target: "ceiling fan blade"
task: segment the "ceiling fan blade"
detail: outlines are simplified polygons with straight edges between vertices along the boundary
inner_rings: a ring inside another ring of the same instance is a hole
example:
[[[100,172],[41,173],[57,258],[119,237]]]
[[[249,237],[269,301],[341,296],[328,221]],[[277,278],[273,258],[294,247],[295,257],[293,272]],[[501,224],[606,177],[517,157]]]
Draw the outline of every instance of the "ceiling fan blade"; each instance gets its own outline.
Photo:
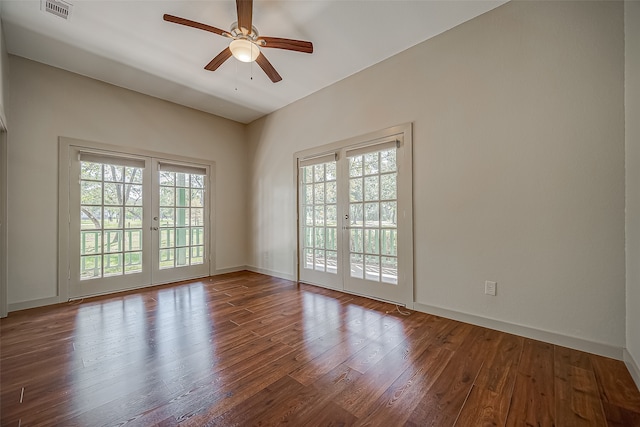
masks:
[[[306,53],[313,53],[313,45],[311,42],[298,40],[289,39],[274,37],[259,37],[258,41],[261,47],[270,48],[274,48],[283,49]]]
[[[238,28],[246,35],[252,33],[252,14],[253,0],[236,0],[237,11],[238,21]]]
[[[271,80],[272,82],[276,83],[282,80],[282,78],[272,65],[261,52],[256,59],[257,63]]]
[[[232,56],[231,50],[228,47],[222,51],[203,68],[210,71],[214,71],[220,67],[224,62]]]
[[[218,28],[208,25],[187,19],[167,14],[163,14],[163,19],[166,21],[183,25],[211,32],[220,35],[225,36],[229,36],[228,32]]]

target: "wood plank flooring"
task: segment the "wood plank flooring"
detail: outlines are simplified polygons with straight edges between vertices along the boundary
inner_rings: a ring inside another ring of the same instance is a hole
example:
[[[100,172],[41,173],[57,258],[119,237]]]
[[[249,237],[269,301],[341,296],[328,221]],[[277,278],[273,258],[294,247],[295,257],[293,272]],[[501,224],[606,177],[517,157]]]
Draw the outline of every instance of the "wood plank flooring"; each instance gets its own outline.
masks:
[[[390,304],[248,272],[243,272],[15,313],[1,320],[0,365],[1,426],[263,426],[287,424],[293,426],[640,426],[640,393],[622,362],[417,312],[404,317]]]

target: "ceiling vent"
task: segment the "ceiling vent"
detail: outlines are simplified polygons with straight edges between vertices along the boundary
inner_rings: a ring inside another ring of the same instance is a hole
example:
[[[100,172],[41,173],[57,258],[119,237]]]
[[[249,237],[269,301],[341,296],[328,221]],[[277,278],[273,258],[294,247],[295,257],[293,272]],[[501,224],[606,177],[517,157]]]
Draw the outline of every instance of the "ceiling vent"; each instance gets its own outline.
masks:
[[[71,3],[60,0],[41,0],[41,10],[52,14],[62,18],[66,20],[70,18],[72,7]]]

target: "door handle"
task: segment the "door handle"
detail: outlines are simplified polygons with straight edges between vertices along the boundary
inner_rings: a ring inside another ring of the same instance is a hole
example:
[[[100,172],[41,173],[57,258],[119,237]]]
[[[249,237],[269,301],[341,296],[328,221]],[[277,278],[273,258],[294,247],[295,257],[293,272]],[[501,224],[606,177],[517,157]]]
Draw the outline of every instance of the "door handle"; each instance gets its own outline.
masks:
[[[156,231],[158,230],[158,227],[151,227],[151,230]]]

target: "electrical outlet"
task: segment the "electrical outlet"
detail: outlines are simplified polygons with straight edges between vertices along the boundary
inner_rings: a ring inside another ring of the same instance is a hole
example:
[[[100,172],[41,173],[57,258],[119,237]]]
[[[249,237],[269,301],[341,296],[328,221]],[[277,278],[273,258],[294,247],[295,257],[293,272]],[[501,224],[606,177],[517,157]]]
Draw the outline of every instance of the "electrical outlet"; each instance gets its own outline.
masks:
[[[485,281],[485,294],[493,296],[496,296],[497,292],[497,282],[489,281]]]

